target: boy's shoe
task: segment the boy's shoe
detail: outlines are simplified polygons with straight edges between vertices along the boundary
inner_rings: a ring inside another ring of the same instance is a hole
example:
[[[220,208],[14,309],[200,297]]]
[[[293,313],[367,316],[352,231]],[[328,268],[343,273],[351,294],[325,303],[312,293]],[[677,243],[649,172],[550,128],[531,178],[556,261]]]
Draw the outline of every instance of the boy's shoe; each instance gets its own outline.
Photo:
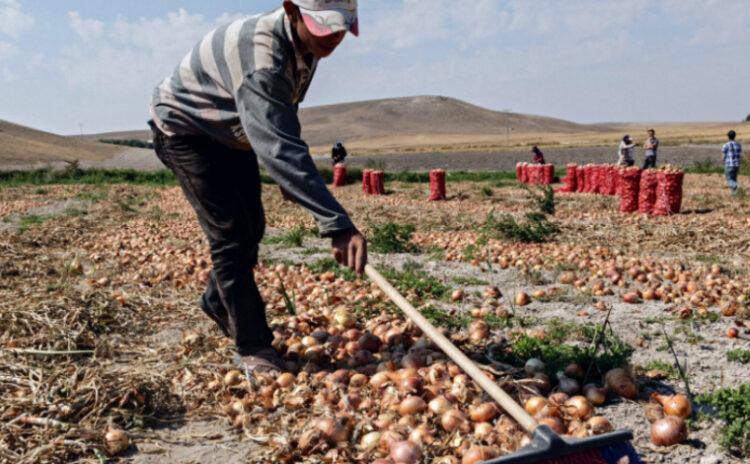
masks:
[[[259,350],[251,355],[243,356],[235,353],[234,360],[235,364],[243,371],[248,379],[254,378],[259,374],[272,376],[276,376],[286,371],[284,362],[276,350],[271,347],[267,347]]]

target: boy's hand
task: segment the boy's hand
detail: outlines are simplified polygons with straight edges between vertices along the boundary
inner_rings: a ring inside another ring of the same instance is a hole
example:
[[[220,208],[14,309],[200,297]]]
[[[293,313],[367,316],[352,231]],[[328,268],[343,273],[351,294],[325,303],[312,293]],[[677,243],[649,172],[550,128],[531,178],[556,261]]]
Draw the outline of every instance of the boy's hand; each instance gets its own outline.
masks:
[[[367,243],[365,238],[356,228],[352,228],[337,235],[332,238],[332,247],[334,256],[337,262],[341,265],[349,268],[361,276],[364,272],[364,269],[367,263]]]

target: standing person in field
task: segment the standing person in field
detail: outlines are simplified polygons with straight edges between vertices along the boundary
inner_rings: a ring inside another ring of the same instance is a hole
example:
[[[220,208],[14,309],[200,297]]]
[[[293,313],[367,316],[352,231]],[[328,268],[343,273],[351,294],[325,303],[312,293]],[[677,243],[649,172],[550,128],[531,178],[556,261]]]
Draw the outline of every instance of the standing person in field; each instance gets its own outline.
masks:
[[[635,146],[636,146],[629,135],[625,135],[622,140],[619,146],[618,155],[618,166],[624,166],[629,167],[635,165],[634,156]]]
[[[185,195],[195,211],[209,244],[213,267],[205,292],[200,301],[201,308],[236,345],[236,363],[250,375],[261,372],[277,373],[285,369],[280,356],[272,347],[273,334],[266,320],[265,307],[255,282],[253,269],[257,262],[259,243],[264,233],[265,223],[258,162],[262,165],[287,195],[315,216],[321,236],[331,238],[333,253],[338,262],[362,274],[367,260],[366,240],[328,189],[312,161],[308,146],[302,139],[297,110],[304,98],[320,59],[330,56],[349,32],[358,36],[357,0],[285,0],[272,12],[232,22],[208,34],[181,62],[174,73],[156,88],[151,107],[155,149],[158,156],[176,175]]]
[[[736,141],[736,133],[734,130],[730,130],[727,135],[729,141],[723,146],[722,150],[725,169],[725,175],[727,183],[733,196],[737,194],[738,184],[737,179],[741,163],[742,146]]]
[[[333,166],[334,165],[344,162],[348,154],[342,142],[338,141],[333,147],[331,153]]]
[[[648,137],[646,141],[643,146],[644,152],[644,158],[643,169],[656,168],[657,154],[659,146],[659,140],[655,137],[655,133],[654,129],[650,129],[647,131]]]
[[[532,150],[531,150],[533,154],[533,163],[536,164],[546,164],[543,152],[537,147],[539,146],[533,146]]]

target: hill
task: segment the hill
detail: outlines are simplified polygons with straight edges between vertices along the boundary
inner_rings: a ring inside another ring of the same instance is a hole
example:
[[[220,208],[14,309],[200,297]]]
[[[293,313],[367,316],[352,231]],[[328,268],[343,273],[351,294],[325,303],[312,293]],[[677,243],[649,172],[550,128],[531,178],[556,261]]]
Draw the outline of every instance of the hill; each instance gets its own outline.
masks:
[[[476,136],[505,136],[507,126],[515,133],[573,133],[606,131],[607,127],[579,124],[559,119],[530,115],[493,111],[452,98],[436,96],[409,97],[366,101],[304,108],[300,110],[304,138],[312,146],[328,146],[341,139],[351,143],[374,141],[388,138],[404,140],[433,135]],[[151,138],[150,131],[127,131],[88,135],[91,140],[108,139],[131,139],[147,140]]]
[[[0,162],[3,166],[16,165],[26,165],[59,161],[81,160],[86,161],[96,161],[108,159],[123,150],[119,147],[99,143],[88,140],[81,140],[77,137],[65,137],[0,120]]]

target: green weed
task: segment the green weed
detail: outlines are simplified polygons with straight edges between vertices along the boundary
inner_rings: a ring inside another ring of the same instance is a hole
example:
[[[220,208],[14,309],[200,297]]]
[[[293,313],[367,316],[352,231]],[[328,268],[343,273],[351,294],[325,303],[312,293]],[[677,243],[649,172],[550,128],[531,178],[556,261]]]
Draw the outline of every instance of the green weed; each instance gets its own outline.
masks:
[[[750,383],[746,383],[736,388],[725,388],[697,397],[695,402],[715,407],[718,413],[718,417],[726,422],[720,432],[720,443],[726,450],[735,455],[742,458],[750,457]]]
[[[459,276],[452,279],[455,284],[460,285],[471,286],[475,286],[488,285],[487,281],[474,277],[463,277]]]
[[[430,322],[435,326],[447,328],[453,330],[459,330],[465,328],[471,322],[471,318],[467,315],[458,313],[452,314],[433,306],[427,306],[420,309],[420,313]]]
[[[369,243],[370,249],[379,253],[400,253],[413,252],[416,248],[410,241],[417,227],[412,224],[401,225],[393,223],[386,223],[384,224],[374,224],[370,226]]]
[[[20,217],[18,224],[18,232],[22,233],[26,231],[32,227],[43,223],[43,222],[49,218],[47,216],[33,215],[29,215]]]
[[[733,362],[738,362],[744,364],[750,363],[750,350],[744,349],[737,349],[726,352],[727,360]]]
[[[290,247],[302,247],[304,243],[304,238],[307,236],[315,236],[314,232],[303,226],[299,225],[291,229],[280,235],[265,238],[263,241],[264,244],[273,245],[282,245]]]
[[[487,217],[485,223],[482,227],[482,231],[494,238],[525,243],[541,243],[546,242],[551,239],[561,231],[558,225],[547,220],[546,216],[541,213],[526,213],[526,221],[519,223],[511,215],[504,215],[496,219],[491,211]]]
[[[385,269],[383,272],[384,277],[390,281],[401,293],[414,292],[419,299],[440,299],[447,295],[449,288],[436,278],[431,276],[422,270],[405,269],[401,271],[396,271],[392,269]]]

